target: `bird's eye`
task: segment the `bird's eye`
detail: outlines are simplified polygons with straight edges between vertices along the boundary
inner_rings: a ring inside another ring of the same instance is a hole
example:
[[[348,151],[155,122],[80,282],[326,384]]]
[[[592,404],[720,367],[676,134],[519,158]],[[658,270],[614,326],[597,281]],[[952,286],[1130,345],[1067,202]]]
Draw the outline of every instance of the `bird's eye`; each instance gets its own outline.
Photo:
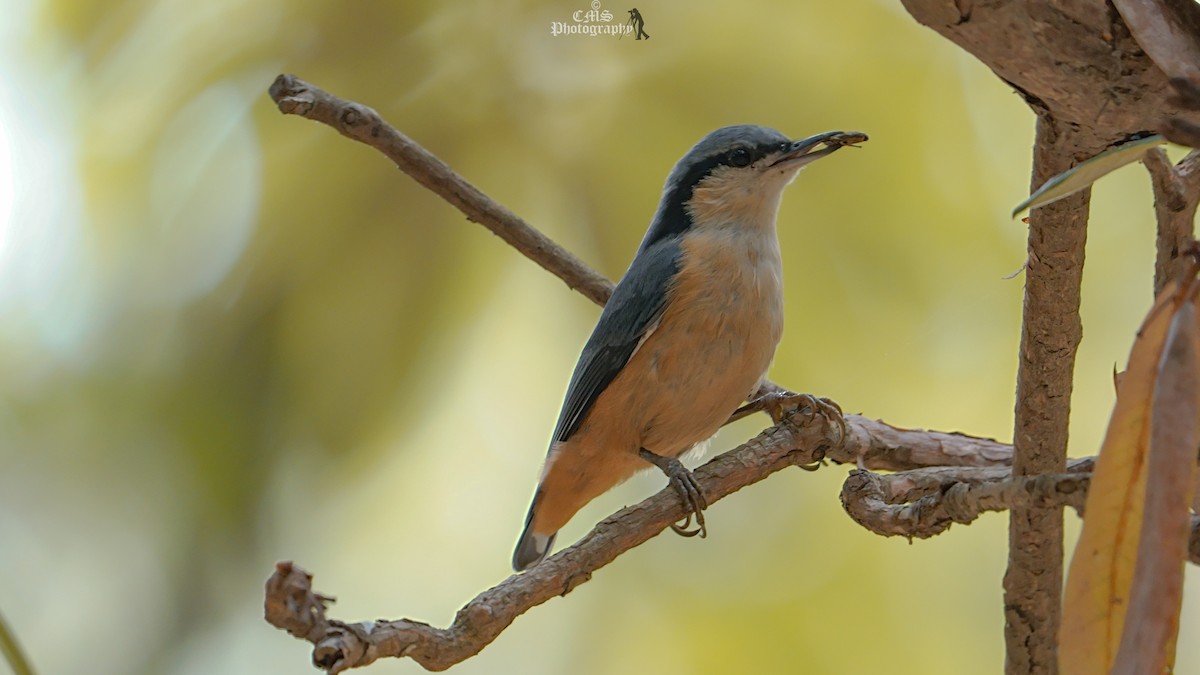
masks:
[[[728,162],[731,166],[738,167],[743,167],[748,166],[751,162],[751,156],[749,151],[744,148],[736,148],[729,153],[728,158]]]

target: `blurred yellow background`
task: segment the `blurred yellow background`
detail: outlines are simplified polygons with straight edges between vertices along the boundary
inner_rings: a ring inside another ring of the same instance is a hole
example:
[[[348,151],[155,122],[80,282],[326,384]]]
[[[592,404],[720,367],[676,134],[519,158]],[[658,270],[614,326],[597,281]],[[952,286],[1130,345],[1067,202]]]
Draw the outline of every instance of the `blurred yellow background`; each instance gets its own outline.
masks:
[[[799,137],[832,129],[866,130],[871,142],[813,165],[789,188],[780,218],[789,320],[772,379],[889,422],[1010,439],[1022,284],[1025,226],[1006,215],[1027,193],[1033,115],[989,70],[907,16],[898,2],[638,3],[651,40],[550,34],[586,1],[314,2],[0,0],[0,570],[0,606],[41,673],[309,673],[309,647],[262,622],[262,584],[277,560],[292,559],[316,574],[316,588],[339,596],[332,615],[348,620],[406,616],[445,626],[464,602],[509,574],[509,560],[572,366],[599,310],[399,172],[378,154],[310,121],[279,115],[265,89],[283,71],[370,106],[497,199],[614,279],[624,270],[652,214],[668,169],[699,137],[719,126],[750,121]],[[786,471],[713,507],[706,541],[664,535],[619,559],[569,595],[530,612],[455,673],[999,673],[1003,662],[1001,580],[1006,560],[1006,517],[997,514],[916,544],[869,535],[844,516],[837,499],[844,466],[813,473]],[[1146,172],[1134,165],[1101,182],[1093,200],[1071,454],[1094,454],[1112,402],[1111,377],[1150,301],[1154,223]],[[582,511],[558,539],[567,546],[603,517],[664,487],[660,474],[639,476]],[[724,430],[712,449],[731,448],[769,423],[761,416]],[[1181,639],[1178,672],[1200,672],[1200,643]],[[1200,625],[1194,568],[1182,634]],[[377,663],[369,673],[419,673],[413,662]]]

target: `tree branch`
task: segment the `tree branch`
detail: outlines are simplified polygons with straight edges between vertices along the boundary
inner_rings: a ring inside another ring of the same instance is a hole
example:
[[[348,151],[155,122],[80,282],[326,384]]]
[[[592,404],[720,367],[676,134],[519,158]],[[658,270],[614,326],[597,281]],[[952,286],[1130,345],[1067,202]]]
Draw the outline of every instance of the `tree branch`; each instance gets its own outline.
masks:
[[[942,467],[919,469],[888,475],[881,475],[862,470],[852,471],[845,482],[841,494],[842,505],[853,520],[870,531],[883,536],[902,536],[908,538],[929,538],[942,533],[954,523],[971,523],[984,512],[1011,509],[1035,504],[1043,508],[1073,507],[1082,517],[1095,461],[1094,457],[1072,459],[1065,473],[1012,478],[1010,471],[1004,468]],[[1200,515],[1193,515],[1188,544],[1188,561],[1200,567]]]
[[[1142,160],[1151,175],[1157,226],[1157,237],[1154,285],[1154,294],[1156,298],[1170,279],[1179,279],[1188,267],[1187,258],[1183,255],[1194,241],[1194,222],[1197,206],[1200,201],[1200,150],[1193,150],[1173,167],[1162,148],[1153,148]]]
[[[450,627],[443,629],[410,619],[369,621],[350,624],[325,616],[332,598],[313,592],[311,575],[289,562],[280,563],[266,584],[265,613],[268,622],[314,645],[313,664],[331,674],[368,665],[381,658],[412,658],[428,670],[443,670],[478,653],[523,613],[588,581],[593,573],[626,551],[653,538],[681,515],[679,502],[672,492],[665,490],[600,522],[585,538],[523,574],[510,576],[460,609]],[[946,530],[953,522],[969,523],[982,513],[1036,503],[1049,509],[1067,505],[1082,510],[1095,458],[1072,459],[1067,473],[1013,479],[1008,468],[989,465],[921,468],[886,476],[854,469],[842,489],[842,503],[855,522],[883,536],[930,537]],[[792,410],[784,421],[695,471],[712,503],[789,465],[804,465],[839,453],[838,428],[808,407]],[[1194,517],[1188,552],[1191,562],[1200,566],[1200,517]],[[954,435],[950,456],[967,457],[977,440]],[[851,432],[842,441],[852,443],[865,432],[857,416],[850,417]],[[899,431],[900,437],[917,440],[927,432]]]
[[[270,86],[269,93],[282,113],[298,115],[330,126],[345,136],[374,148],[392,160],[403,172],[457,208],[471,221],[483,225],[524,255],[564,281],[567,285],[600,305],[606,302],[613,288],[613,284],[511,211],[496,202],[469,183],[449,166],[411,139],[387,123],[372,108],[336,97],[313,85],[288,74],[281,74]]]
[[[586,537],[523,574],[513,575],[461,608],[450,628],[442,629],[408,619],[350,624],[326,618],[324,610],[328,598],[312,593],[310,576],[288,563],[281,563],[266,585],[266,618],[272,624],[314,644],[313,663],[331,674],[366,665],[380,658],[409,656],[429,670],[442,670],[481,651],[522,613],[589,580],[593,573],[626,551],[651,539],[683,514],[675,492],[667,489],[602,521]],[[900,429],[856,415],[846,415],[846,434],[841,437],[841,427],[816,413],[810,397],[798,396],[785,404],[782,421],[744,444],[713,459],[693,472],[711,504],[788,466],[808,464],[826,458],[854,463],[860,456],[867,465],[881,469],[918,468],[948,464],[983,467],[1004,467],[1012,449],[998,442],[963,435]]]
[[[409,619],[352,623],[327,619],[324,606],[332,599],[312,592],[312,576],[287,562],[280,563],[266,585],[265,614],[269,623],[313,644],[313,664],[333,674],[389,657],[410,657],[429,670],[443,670],[480,652],[520,615],[553,597],[566,595],[620,555],[654,537],[683,514],[677,495],[668,488],[601,521],[587,536],[525,573],[513,575],[463,606],[449,628],[437,628]],[[785,408],[784,420],[749,441],[713,459],[694,472],[711,504],[788,466],[804,466],[825,457],[853,461],[862,455],[865,463],[879,468],[920,467],[948,464],[985,467],[1001,467],[1008,457],[1004,444],[957,434],[899,429],[859,416],[846,416],[846,435],[808,404],[806,396],[796,396],[800,404]]]
[[[974,437],[959,433],[897,428],[879,420],[874,420],[857,415],[845,415],[847,438],[843,443],[829,449],[826,456],[831,460],[848,464],[861,462],[864,467],[876,470],[899,471],[929,467],[1008,467],[1012,461],[1012,446],[990,439]]]
[[[969,524],[984,512],[1034,506],[1047,509],[1069,505],[1079,511],[1083,509],[1091,473],[1042,474],[1034,476],[1012,477],[1006,469],[975,469],[950,480],[948,476],[930,477],[931,484],[919,486],[913,493],[895,484],[898,477],[901,482],[908,483],[914,479],[902,475],[884,476],[863,470],[854,470],[844,483],[841,495],[843,506],[853,520],[878,535],[929,538],[942,533],[955,523]]]
[[[970,523],[984,511],[999,511],[1036,503],[1045,507],[1070,505],[1082,514],[1088,481],[1096,459],[1090,457],[1071,460],[1066,473],[1014,478],[1010,469],[1003,467],[937,467],[910,470],[889,475],[881,475],[861,470],[852,472],[844,484],[841,494],[842,505],[853,520],[872,532],[886,536],[904,536],[910,538],[929,538],[947,530],[952,523]]]
[[[313,663],[331,674],[368,664],[382,657],[410,657],[429,670],[442,670],[479,652],[525,611],[556,596],[565,595],[624,552],[656,536],[683,515],[682,506],[675,492],[668,488],[638,504],[622,510],[599,523],[586,537],[526,572],[509,578],[474,599],[459,611],[451,627],[442,630],[408,619],[351,624],[325,619],[323,599],[310,593],[307,574],[286,563],[280,564],[267,584],[266,619],[272,624],[314,644]],[[822,459],[826,449],[841,443],[839,425],[829,423],[813,405],[802,405],[788,411],[782,422],[740,446],[713,459],[693,472],[711,504],[790,465],[806,465]]]
[[[902,536],[908,538],[929,538],[942,533],[954,523],[970,523],[984,512],[1011,509],[1035,504],[1044,508],[1073,507],[1082,517],[1096,457],[1070,459],[1065,473],[1013,478],[1010,470],[1002,467],[931,467],[884,475],[862,470],[852,471],[843,485],[841,500],[844,508],[854,521],[870,531],[883,536]],[[1200,515],[1193,515],[1188,544],[1188,561],[1200,567]]]
[[[1180,117],[1187,109],[1168,85],[1168,77],[1159,69],[1104,0],[1031,0],[989,3],[937,0],[900,0],[912,17],[973,55],[1019,92],[1038,114],[1050,113],[1057,121],[1092,131],[1109,143],[1137,131],[1161,129],[1164,121]]]
[[[1031,214],[1016,399],[1013,477],[1063,473],[1065,466],[1074,365],[1082,330],[1079,312],[1090,189],[1034,210]],[[1030,502],[1011,509],[1009,565],[1004,579],[1007,647],[1006,672],[1010,674],[1052,674],[1057,672],[1056,644],[1060,612],[1063,550],[1061,510]],[[1033,188],[1074,165],[1078,156],[1087,157],[1099,151],[1046,115],[1038,116],[1032,183]]]

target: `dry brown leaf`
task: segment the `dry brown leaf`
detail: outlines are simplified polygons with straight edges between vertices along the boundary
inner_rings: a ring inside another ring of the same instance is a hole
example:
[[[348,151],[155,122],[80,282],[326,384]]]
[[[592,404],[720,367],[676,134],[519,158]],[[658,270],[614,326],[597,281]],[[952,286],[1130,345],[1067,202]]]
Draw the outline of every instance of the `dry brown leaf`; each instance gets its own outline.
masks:
[[[1171,283],[1160,294],[1142,326],[1131,351],[1128,365],[1118,384],[1117,400],[1094,472],[1085,509],[1085,523],[1070,564],[1059,641],[1060,670],[1065,675],[1090,675],[1109,672],[1117,656],[1135,564],[1146,488],[1147,459],[1150,437],[1151,406],[1158,365],[1177,300],[1176,284]]]
[[[1197,324],[1196,296],[1194,287],[1173,316],[1158,369],[1152,403],[1150,448],[1147,466],[1147,489],[1135,569],[1126,617],[1126,625],[1112,674],[1135,675],[1141,673],[1169,673],[1173,665],[1182,599],[1184,570],[1190,524],[1189,502],[1196,462],[1196,450],[1200,445],[1200,328]]]

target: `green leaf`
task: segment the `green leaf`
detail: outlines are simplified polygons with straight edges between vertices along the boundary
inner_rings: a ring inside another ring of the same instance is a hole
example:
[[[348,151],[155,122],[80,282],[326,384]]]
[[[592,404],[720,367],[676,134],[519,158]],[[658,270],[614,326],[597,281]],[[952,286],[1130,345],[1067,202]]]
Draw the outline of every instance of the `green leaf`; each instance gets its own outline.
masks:
[[[1093,184],[1096,180],[1125,165],[1140,160],[1148,149],[1168,142],[1161,134],[1155,134],[1143,138],[1127,142],[1103,152],[1049,179],[1027,199],[1019,204],[1012,212],[1012,217],[1016,217],[1026,210],[1045,205],[1066,197]]]

